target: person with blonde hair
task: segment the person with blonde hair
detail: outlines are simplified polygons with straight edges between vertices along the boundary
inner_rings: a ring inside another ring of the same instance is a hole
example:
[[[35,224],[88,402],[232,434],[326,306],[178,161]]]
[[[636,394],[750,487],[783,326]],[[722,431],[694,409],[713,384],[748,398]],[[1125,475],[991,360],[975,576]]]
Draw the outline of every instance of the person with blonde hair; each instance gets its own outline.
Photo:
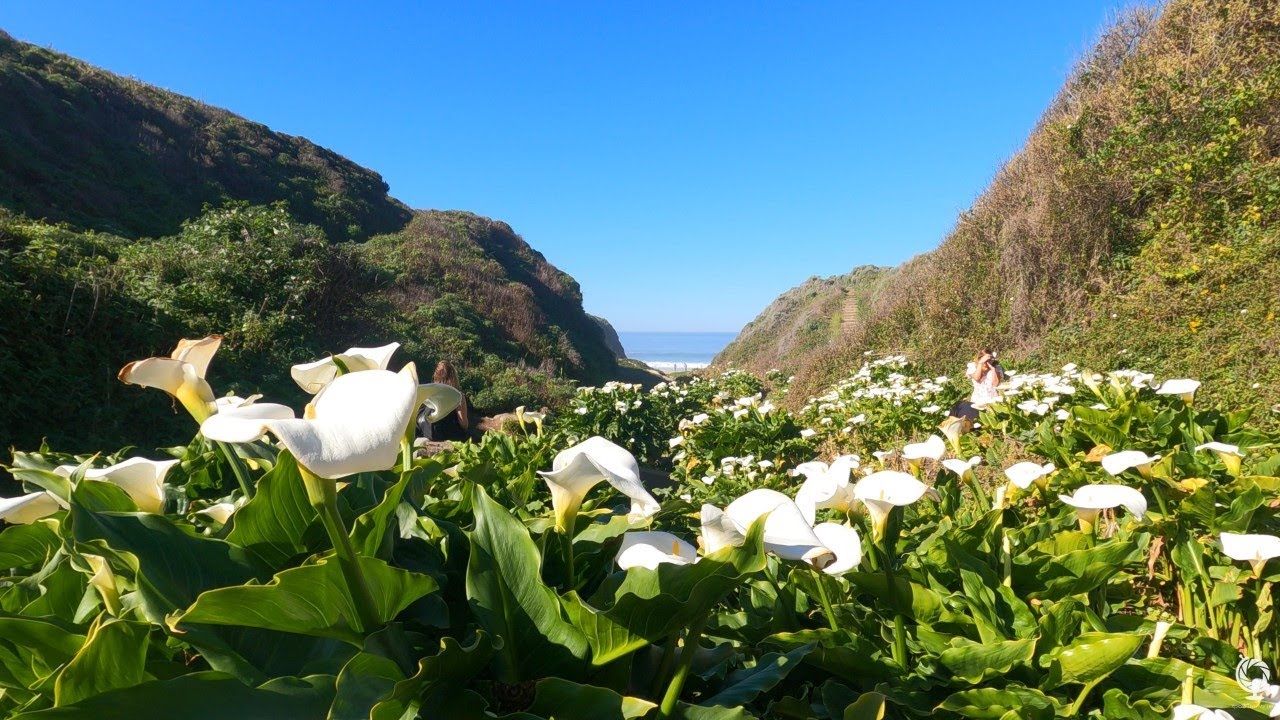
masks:
[[[425,407],[419,412],[418,420],[419,436],[435,441],[469,439],[469,407],[464,394],[462,400],[454,411],[434,423],[428,423],[428,413]],[[445,384],[461,391],[460,382],[455,368],[447,361],[441,360],[436,367],[433,376],[433,382]]]

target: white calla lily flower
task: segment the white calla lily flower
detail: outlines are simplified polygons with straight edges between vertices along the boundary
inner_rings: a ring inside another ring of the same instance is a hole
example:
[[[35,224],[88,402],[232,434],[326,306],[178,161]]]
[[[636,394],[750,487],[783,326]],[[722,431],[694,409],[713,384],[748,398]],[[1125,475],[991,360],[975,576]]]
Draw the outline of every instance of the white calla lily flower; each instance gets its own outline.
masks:
[[[233,395],[229,395],[217,398],[215,402],[215,407],[218,412],[233,410],[252,405],[258,400],[262,398],[262,394],[254,394],[247,398],[243,398]]]
[[[973,473],[973,468],[982,462],[981,456],[973,456],[967,461],[956,458],[947,459],[942,461],[942,465],[951,472],[962,478]]]
[[[319,392],[337,377],[340,371],[339,362],[351,373],[372,370],[386,370],[394,353],[400,346],[397,341],[383,346],[368,348],[356,347],[350,348],[343,353],[307,363],[292,365],[290,372],[291,376],[304,391],[313,395]]]
[[[118,486],[131,498],[141,511],[158,514],[163,512],[165,496],[164,480],[171,468],[180,462],[176,459],[161,461],[154,461],[142,458],[132,458],[103,469],[90,468],[84,471],[84,478],[90,480],[105,481]],[[58,474],[68,478],[78,467],[73,465],[61,465],[54,470]]]
[[[1250,562],[1257,576],[1261,576],[1262,569],[1266,561],[1280,556],[1280,537],[1262,534],[1242,534],[1223,532],[1219,538],[1224,554],[1233,560]]]
[[[696,563],[699,559],[696,548],[691,544],[669,532],[651,531],[631,531],[623,534],[621,547],[615,557],[615,562],[623,571],[635,567],[642,567],[655,570],[662,564],[686,565]]]
[[[886,470],[870,474],[857,482],[854,487],[854,497],[865,505],[872,520],[874,532],[877,539],[883,536],[888,515],[894,507],[902,507],[915,503],[930,492],[936,499],[936,492],[910,474],[897,471]]]
[[[60,510],[64,507],[55,496],[45,491],[41,491],[11,498],[0,498],[0,521],[12,524],[31,524]]]
[[[639,522],[655,514],[660,508],[658,501],[648,492],[640,478],[638,463],[630,452],[600,436],[594,436],[557,454],[553,460],[552,470],[538,473],[550,487],[558,531],[569,532],[583,500],[590,489],[604,480],[632,501],[629,522]]]
[[[121,615],[122,609],[119,594],[115,581],[115,576],[108,562],[103,556],[92,554],[82,554],[82,558],[87,564],[91,573],[89,583],[99,595],[107,609],[114,615]]]
[[[1031,484],[1055,471],[1055,466],[1051,463],[1039,464],[1027,461],[1016,464],[1004,470],[1005,476],[1016,486],[1020,489],[1025,490],[1029,488]]]
[[[1142,475],[1149,478],[1151,474],[1151,465],[1161,459],[1160,455],[1149,456],[1142,451],[1131,450],[1112,453],[1102,458],[1101,465],[1110,475],[1117,476],[1130,469],[1135,469]]]
[[[862,551],[861,540],[856,529],[845,525],[827,522],[816,525],[813,529],[815,534],[824,545],[835,553],[835,561],[823,568],[823,572],[833,575],[841,575],[855,569],[860,564],[862,557]]]
[[[741,531],[725,513],[721,508],[708,504],[703,504],[700,512],[701,530],[699,538],[699,542],[705,554],[710,555],[725,547],[739,547],[745,542],[745,531]]]
[[[237,504],[229,502],[216,503],[196,512],[196,514],[207,516],[216,522],[224,525],[228,522],[232,515],[238,508]]]
[[[1194,452],[1201,452],[1207,450],[1215,452],[1227,468],[1228,472],[1234,476],[1240,476],[1242,456],[1239,446],[1214,441],[1197,446]]]
[[[312,400],[304,419],[246,417],[237,413],[219,413],[207,419],[200,429],[205,436],[216,441],[239,443],[251,442],[269,432],[277,437],[303,467],[319,478],[337,479],[361,472],[381,471],[393,467],[400,450],[400,444],[416,408],[418,389],[415,372],[408,368],[398,373],[382,370],[354,372],[337,377]],[[254,405],[244,410],[262,406]]]
[[[850,479],[851,472],[858,467],[857,459],[850,455],[840,455],[829,464],[821,461],[814,461],[803,463],[795,468],[795,474],[802,475],[807,479],[798,492],[795,501],[811,525],[815,522],[817,509],[834,509],[846,512],[850,510],[854,501]]]
[[[1201,385],[1199,381],[1192,379],[1171,379],[1163,382],[1160,386],[1156,393],[1160,395],[1178,395],[1184,402],[1188,404],[1192,403],[1195,393]]]
[[[426,422],[433,423],[438,422],[459,407],[463,401],[463,395],[459,390],[450,385],[443,383],[427,383],[417,385],[417,398],[415,410],[425,404],[431,409]]]
[[[221,335],[212,335],[196,340],[182,339],[170,357],[154,357],[132,362],[123,367],[117,377],[124,383],[162,390],[181,403],[199,423],[217,411],[216,400],[212,389],[205,379],[207,368],[223,339]]]
[[[961,452],[959,442],[961,437],[972,429],[972,421],[967,418],[950,416],[943,420],[938,426],[945,436],[953,451],[958,457]]]
[[[803,561],[820,570],[835,561],[835,554],[822,544],[801,510],[789,497],[777,491],[757,488],[734,500],[723,511],[723,519],[711,513],[712,519],[720,522],[722,535],[720,541],[705,540],[708,552],[714,552],[710,548],[726,539],[731,539],[735,533],[744,538],[751,525],[762,516],[767,515],[764,528],[764,545],[766,550],[785,560]],[[707,531],[707,514],[704,507],[704,539]],[[726,520],[732,525],[732,532],[723,526]]]
[[[1138,490],[1122,485],[1087,485],[1077,489],[1072,495],[1058,495],[1061,501],[1075,508],[1082,528],[1088,530],[1092,527],[1099,512],[1104,509],[1111,509],[1122,506],[1140,520],[1144,518],[1148,505],[1144,497]]]
[[[938,461],[945,454],[946,448],[944,441],[938,435],[931,435],[926,441],[917,443],[907,444],[902,451],[903,457],[910,462],[918,462],[926,458]]]

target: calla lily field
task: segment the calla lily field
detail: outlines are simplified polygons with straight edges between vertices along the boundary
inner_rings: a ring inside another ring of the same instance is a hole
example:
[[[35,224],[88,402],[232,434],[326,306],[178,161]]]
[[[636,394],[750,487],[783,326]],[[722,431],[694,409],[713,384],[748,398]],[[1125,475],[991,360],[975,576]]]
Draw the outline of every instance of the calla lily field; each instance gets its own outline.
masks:
[[[1280,686],[1236,680],[1242,660],[1275,664],[1280,652],[1272,592],[1280,567],[1280,437],[1243,415],[1197,406],[1195,380],[1066,367],[1050,374],[1010,373],[1000,399],[971,422],[948,418],[945,409],[966,394],[960,381],[924,375],[903,356],[874,358],[817,397],[799,401],[781,374],[709,373],[642,387],[621,383],[583,389],[564,406],[517,412],[504,429],[429,456],[414,445],[414,424],[422,406],[436,420],[462,401],[450,387],[424,383],[393,342],[283,368],[313,397],[304,409],[217,394],[220,337],[181,341],[173,355],[130,362],[119,378],[174,405],[173,423],[190,426],[189,445],[72,456],[47,447],[14,452],[9,470],[26,492],[0,501],[0,714],[20,718],[178,717],[367,718],[697,718],[1121,718],[1268,717],[1280,710]]]

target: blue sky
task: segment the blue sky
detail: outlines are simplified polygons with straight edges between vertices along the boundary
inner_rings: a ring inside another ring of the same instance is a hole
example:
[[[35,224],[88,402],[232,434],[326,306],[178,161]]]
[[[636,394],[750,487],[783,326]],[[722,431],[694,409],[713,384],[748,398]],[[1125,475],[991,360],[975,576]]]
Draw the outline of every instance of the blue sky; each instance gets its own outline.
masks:
[[[895,264],[935,247],[1004,161],[1017,150],[1073,65],[1116,10],[1115,0],[1071,0],[1059,3],[993,2],[898,3],[614,2],[464,3],[8,2],[0,26],[15,36],[236,112],[286,133],[303,135],[383,174],[395,196],[414,207],[468,210],[503,220],[582,284],[587,310],[607,317],[621,330],[737,330],[780,293],[811,276],[843,273],[859,264]]]

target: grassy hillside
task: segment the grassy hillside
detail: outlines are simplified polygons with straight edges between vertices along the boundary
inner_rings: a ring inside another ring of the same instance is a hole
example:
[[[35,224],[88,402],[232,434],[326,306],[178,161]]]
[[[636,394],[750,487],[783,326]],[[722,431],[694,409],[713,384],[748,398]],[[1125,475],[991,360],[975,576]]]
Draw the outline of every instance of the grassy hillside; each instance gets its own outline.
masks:
[[[777,298],[756,318],[745,326],[738,336],[715,359],[715,364],[724,364],[752,370],[762,374],[773,368],[795,367],[816,353],[830,350],[838,344],[849,326],[866,312],[868,302],[879,286],[879,280],[889,268],[862,266],[846,274],[823,278],[815,276]]]
[[[483,412],[553,402],[581,383],[600,383],[618,372],[600,326],[584,312],[577,281],[548,263],[506,224],[464,212],[411,211],[390,197],[380,176],[302,138],[283,135],[235,115],[0,35],[0,261],[0,438],[0,447],[35,448],[45,432],[56,449],[73,450],[184,440],[162,395],[124,386],[115,379],[120,367],[133,359],[168,353],[178,338],[219,332],[227,337],[209,378],[218,392],[263,393],[298,407],[304,398],[288,377],[288,365],[357,346],[402,342],[401,360],[415,359],[427,374],[441,358],[455,362],[474,405]]]
[[[1138,366],[1165,376],[1191,376],[1206,380],[1216,397],[1265,409],[1280,399],[1280,322],[1276,305],[1280,283],[1280,19],[1274,2],[1261,0],[1173,0],[1158,13],[1142,9],[1122,17],[1079,64],[1022,149],[1005,166],[936,250],[911,260],[888,274],[840,345],[821,350],[801,361],[796,397],[803,397],[856,364],[863,350],[903,350],[937,372],[955,372],[979,344],[997,346],[1011,362],[1031,361],[1043,367],[1067,359],[1098,368]]]
[[[221,109],[95,67],[62,54],[17,41],[0,30],[0,162],[0,205],[26,214],[132,237],[177,233],[183,221],[199,214],[204,204],[231,198],[257,204],[283,200],[298,220],[318,225],[333,239],[359,239],[400,229],[409,221],[409,209],[387,196],[388,187],[379,175],[303,138],[285,135]]]

